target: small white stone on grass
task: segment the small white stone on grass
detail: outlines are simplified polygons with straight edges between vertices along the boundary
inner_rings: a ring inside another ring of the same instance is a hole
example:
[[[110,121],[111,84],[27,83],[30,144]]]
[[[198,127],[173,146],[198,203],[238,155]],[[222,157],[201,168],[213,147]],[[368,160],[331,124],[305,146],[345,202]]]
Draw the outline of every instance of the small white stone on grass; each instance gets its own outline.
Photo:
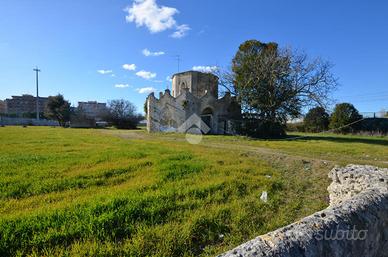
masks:
[[[260,200],[264,201],[262,202],[267,202],[268,200],[268,196],[267,191],[263,191],[260,197]]]

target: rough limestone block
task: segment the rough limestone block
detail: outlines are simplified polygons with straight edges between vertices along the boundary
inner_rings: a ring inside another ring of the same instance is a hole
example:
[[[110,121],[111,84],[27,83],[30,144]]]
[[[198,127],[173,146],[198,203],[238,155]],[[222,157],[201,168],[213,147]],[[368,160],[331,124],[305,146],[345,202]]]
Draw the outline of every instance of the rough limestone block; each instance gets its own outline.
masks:
[[[330,206],[326,209],[309,216],[297,222],[251,240],[220,256],[225,257],[254,257],[319,257],[388,257],[388,169],[381,169],[371,166],[349,165],[343,168],[334,168],[328,175],[333,181],[328,188],[330,196]]]

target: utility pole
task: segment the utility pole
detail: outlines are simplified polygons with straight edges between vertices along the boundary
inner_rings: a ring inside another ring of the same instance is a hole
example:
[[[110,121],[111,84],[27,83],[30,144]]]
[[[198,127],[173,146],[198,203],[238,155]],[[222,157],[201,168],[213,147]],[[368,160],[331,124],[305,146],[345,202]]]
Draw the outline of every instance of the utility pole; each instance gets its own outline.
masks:
[[[41,70],[37,67],[32,70],[36,72],[36,119],[39,120],[39,81],[38,83],[39,79],[39,78],[38,74]]]

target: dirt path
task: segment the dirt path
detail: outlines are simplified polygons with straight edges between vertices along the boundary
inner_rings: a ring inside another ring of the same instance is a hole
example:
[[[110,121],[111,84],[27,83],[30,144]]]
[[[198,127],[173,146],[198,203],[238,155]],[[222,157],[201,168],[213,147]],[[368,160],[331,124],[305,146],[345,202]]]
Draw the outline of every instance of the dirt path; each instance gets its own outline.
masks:
[[[298,153],[292,153],[279,149],[273,149],[268,147],[264,147],[248,145],[243,142],[238,140],[232,141],[223,141],[221,140],[216,142],[205,138],[203,143],[199,144],[203,147],[234,150],[240,152],[248,152],[262,157],[279,159],[286,158],[289,160],[298,160],[312,162],[319,162],[328,165],[332,165],[340,163],[345,164],[351,163],[360,164],[369,164],[382,167],[388,167],[388,162],[385,160],[376,160],[364,161],[350,158],[347,156],[338,156],[333,159],[318,158],[320,156],[312,156],[307,153],[306,155]],[[185,142],[186,140],[184,135],[162,133],[150,134],[143,130],[130,130],[126,131],[114,130],[101,130],[102,133],[113,136],[117,136],[124,139],[141,140],[152,141]]]
[[[292,154],[276,149],[272,149],[263,147],[259,147],[247,145],[240,142],[226,142],[224,143],[207,141],[200,146],[220,149],[226,149],[233,150],[241,152],[246,152],[253,153],[259,155],[273,156],[279,158],[285,158],[297,160],[315,161],[327,163],[332,163],[333,161],[328,160],[324,159],[314,158],[307,156]],[[171,135],[167,134],[160,135],[158,134],[149,134],[143,131],[117,131],[113,130],[109,131],[101,131],[105,134],[108,134],[113,136],[117,136],[124,139],[143,140],[154,141],[158,141],[162,140],[172,142],[184,142],[187,140],[183,137],[172,134]]]

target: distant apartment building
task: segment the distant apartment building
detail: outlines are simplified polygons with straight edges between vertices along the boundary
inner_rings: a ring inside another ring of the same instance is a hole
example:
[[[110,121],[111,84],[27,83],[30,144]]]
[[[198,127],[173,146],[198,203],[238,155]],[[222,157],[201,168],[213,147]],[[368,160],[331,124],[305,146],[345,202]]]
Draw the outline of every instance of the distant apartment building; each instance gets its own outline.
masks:
[[[12,96],[12,98],[4,100],[5,104],[6,113],[9,114],[13,114],[20,115],[28,113],[36,113],[36,97],[30,95],[25,94],[21,96]],[[48,98],[46,97],[39,97],[39,111],[40,113],[44,112],[48,102]]]
[[[78,102],[78,110],[82,112],[87,118],[92,118],[96,120],[101,120],[106,112],[107,110],[107,108],[106,103],[99,103],[96,101],[90,101],[86,102]]]
[[[0,114],[4,114],[7,113],[7,107],[5,101],[0,100]]]

